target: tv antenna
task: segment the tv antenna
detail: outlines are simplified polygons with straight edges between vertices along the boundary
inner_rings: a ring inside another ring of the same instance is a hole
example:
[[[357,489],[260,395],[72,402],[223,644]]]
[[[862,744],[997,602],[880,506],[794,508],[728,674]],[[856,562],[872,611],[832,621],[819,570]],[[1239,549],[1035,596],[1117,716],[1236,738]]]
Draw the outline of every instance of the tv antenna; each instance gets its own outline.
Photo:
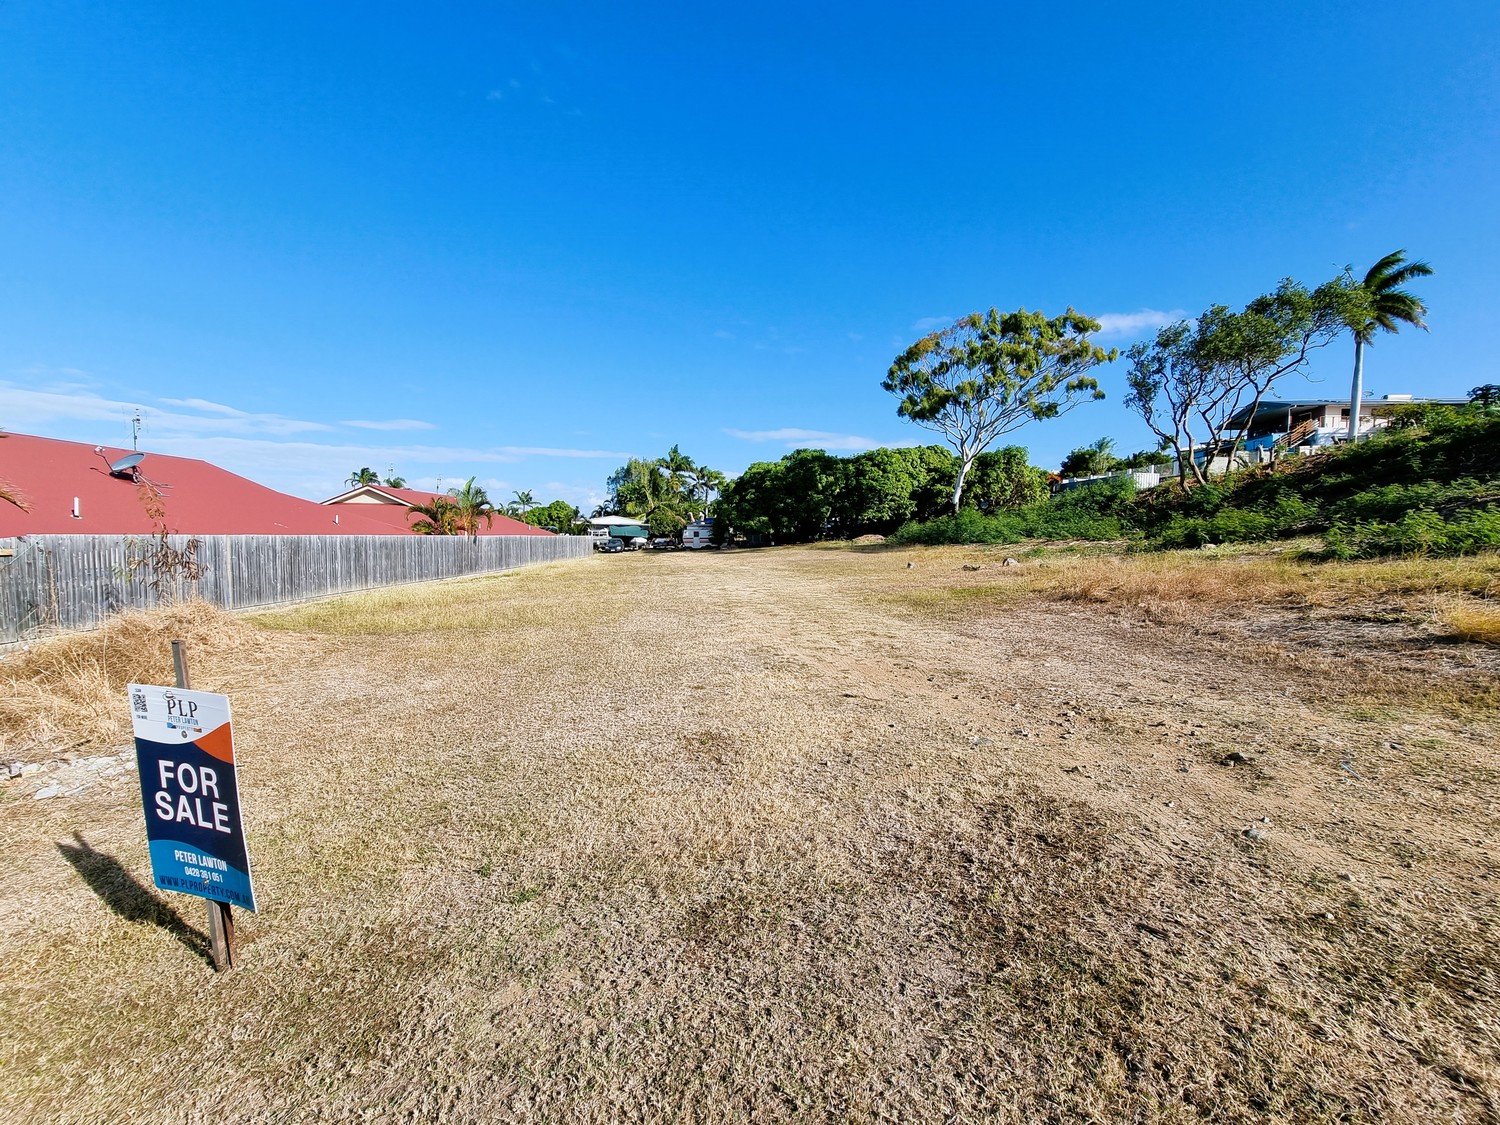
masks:
[[[136,407],[130,422],[132,434],[132,450],[138,450],[138,436],[143,424],[143,418],[140,409]]]

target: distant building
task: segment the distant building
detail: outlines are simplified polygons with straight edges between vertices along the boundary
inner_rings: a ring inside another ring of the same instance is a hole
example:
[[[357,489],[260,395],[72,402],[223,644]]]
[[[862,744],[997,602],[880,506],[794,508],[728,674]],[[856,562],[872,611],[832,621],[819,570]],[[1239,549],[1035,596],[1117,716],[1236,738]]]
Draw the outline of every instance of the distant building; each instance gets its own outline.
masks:
[[[1192,455],[1200,465],[1208,461],[1207,473],[1218,475],[1233,468],[1270,462],[1282,455],[1319,448],[1348,440],[1349,399],[1327,400],[1263,400],[1254,409],[1247,407],[1229,417],[1223,430],[1227,437],[1212,451],[1206,444],[1195,447]],[[1360,436],[1368,436],[1388,426],[1390,420],[1382,415],[1380,409],[1412,404],[1465,405],[1467,399],[1417,397],[1409,394],[1392,394],[1362,402],[1358,421]],[[1052,486],[1056,493],[1100,480],[1131,475],[1139,488],[1148,488],[1178,475],[1175,463],[1157,470],[1126,470],[1090,476],[1058,479]]]
[[[26,505],[26,510],[0,502],[0,537],[51,534],[147,535],[163,530],[192,535],[247,534],[390,534],[389,526],[360,518],[357,512],[335,512],[311,501],[283,494],[201,460],[11,433],[0,436],[0,481]]]
[[[0,434],[0,484],[25,504],[24,508],[0,501],[0,539],[37,534],[149,535],[162,531],[190,535],[386,535],[411,533],[406,510],[411,503],[427,503],[437,494],[381,488],[379,498],[359,498],[370,486],[345,493],[322,504],[279,492],[202,460],[12,433]],[[551,533],[506,517],[497,517],[492,528],[480,528],[481,535],[547,535]]]
[[[410,531],[410,507],[414,505],[429,505],[443,493],[367,484],[356,487],[321,502],[323,506],[335,506],[352,510],[359,518],[380,523],[388,534]],[[480,536],[505,535],[513,536],[536,535],[550,535],[554,533],[498,513],[488,526],[482,520],[477,531]]]
[[[1263,400],[1253,408],[1247,406],[1226,420],[1225,432],[1236,434],[1240,450],[1252,453],[1263,450],[1271,452],[1326,445],[1348,439],[1350,404],[1346,398],[1333,400]],[[1381,408],[1414,404],[1463,405],[1467,399],[1418,398],[1409,394],[1391,394],[1379,399],[1364,400],[1360,405],[1357,432],[1363,436],[1372,433],[1390,424],[1380,413]]]

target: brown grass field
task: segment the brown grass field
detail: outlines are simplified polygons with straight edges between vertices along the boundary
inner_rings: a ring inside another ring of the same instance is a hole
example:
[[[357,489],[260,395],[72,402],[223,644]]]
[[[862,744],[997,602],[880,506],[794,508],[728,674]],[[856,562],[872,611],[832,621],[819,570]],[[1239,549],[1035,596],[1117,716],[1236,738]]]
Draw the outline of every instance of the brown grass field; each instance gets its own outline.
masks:
[[[21,1122],[1500,1121],[1500,616],[1500,559],[1311,565],[1284,555],[1116,555],[978,550],[827,547],[617,556],[319,603],[242,620],[190,605],[0,657],[0,759],[45,767],[0,785],[0,1120]],[[205,962],[201,900],[152,890],[136,776],[109,768],[47,800],[36,790],[128,749],[125,681],[170,682],[169,637],[188,638],[196,687],[232,694],[246,823],[262,913],[238,914],[242,967],[216,977]]]

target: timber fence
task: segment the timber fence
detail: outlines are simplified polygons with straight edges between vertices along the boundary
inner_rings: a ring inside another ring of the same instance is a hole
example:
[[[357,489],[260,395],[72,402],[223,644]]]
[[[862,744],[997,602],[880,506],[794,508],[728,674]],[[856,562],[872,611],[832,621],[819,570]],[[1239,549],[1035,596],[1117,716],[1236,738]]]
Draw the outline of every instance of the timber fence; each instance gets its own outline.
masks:
[[[179,536],[36,535],[18,539],[0,539],[0,644],[55,630],[89,629],[98,626],[111,614],[197,597],[226,609],[248,609],[407,583],[510,570],[529,565],[585,557],[592,549],[587,536],[437,536],[293,535]]]

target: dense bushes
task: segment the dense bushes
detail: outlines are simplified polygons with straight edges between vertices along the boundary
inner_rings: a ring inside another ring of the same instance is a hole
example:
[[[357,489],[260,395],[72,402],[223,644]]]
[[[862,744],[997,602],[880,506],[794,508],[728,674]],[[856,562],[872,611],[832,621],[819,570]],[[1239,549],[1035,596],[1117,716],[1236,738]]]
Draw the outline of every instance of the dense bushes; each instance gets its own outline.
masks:
[[[731,525],[736,533],[750,539],[784,543],[876,533],[886,535],[909,522],[935,519],[950,510],[959,461],[941,445],[898,449],[880,448],[850,457],[837,457],[820,450],[797,450],[775,462],[756,462],[726,488],[716,510],[722,524]],[[1015,446],[980,454],[967,476],[964,503],[987,514],[1034,505],[1047,497],[1046,475],[1028,463],[1026,450]]]
[[[1325,534],[1326,551],[1329,557],[1344,559],[1365,558],[1386,555],[1458,555],[1500,549],[1500,510],[1492,507],[1466,512],[1450,520],[1430,509],[1410,510],[1395,521],[1364,521],[1334,525]]]
[[[1110,540],[1123,538],[1128,534],[1119,514],[1136,489],[1129,477],[1106,480],[1068,491],[1055,498],[1011,511],[986,516],[972,508],[923,522],[908,522],[891,537],[894,542],[911,544],[1012,543],[1030,539],[1067,539]]]
[[[896,539],[906,543],[1015,542],[1026,539],[1106,539],[1133,537],[1163,548],[1192,548],[1210,544],[1259,542],[1297,535],[1322,533],[1329,557],[1350,558],[1384,555],[1448,555],[1500,549],[1500,411],[1478,406],[1457,409],[1422,404],[1422,411],[1407,411],[1392,428],[1368,440],[1268,467],[1248,469],[1186,491],[1172,483],[1136,496],[1116,480],[1066,492],[1052,500],[985,517],[969,512],[901,527]]]

